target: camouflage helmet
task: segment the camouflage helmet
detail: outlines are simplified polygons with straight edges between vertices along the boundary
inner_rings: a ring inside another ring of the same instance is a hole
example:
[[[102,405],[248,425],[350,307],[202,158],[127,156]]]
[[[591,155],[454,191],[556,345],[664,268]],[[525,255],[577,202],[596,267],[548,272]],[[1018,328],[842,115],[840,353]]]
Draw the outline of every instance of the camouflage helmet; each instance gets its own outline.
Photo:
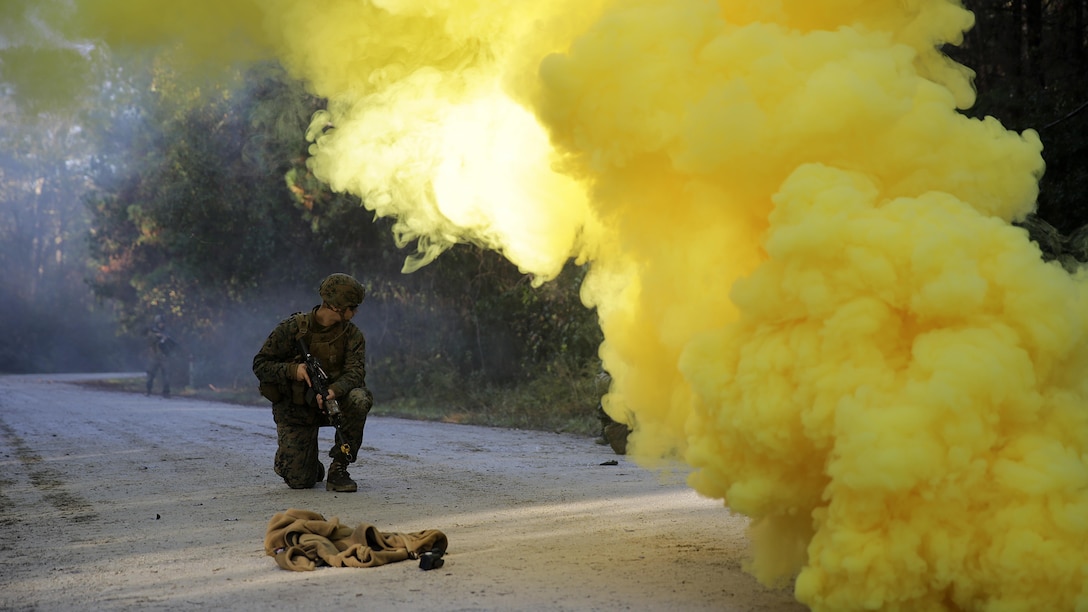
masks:
[[[335,308],[342,309],[359,305],[365,297],[364,287],[350,275],[342,273],[334,273],[325,278],[321,283],[319,290],[320,297],[327,303]]]

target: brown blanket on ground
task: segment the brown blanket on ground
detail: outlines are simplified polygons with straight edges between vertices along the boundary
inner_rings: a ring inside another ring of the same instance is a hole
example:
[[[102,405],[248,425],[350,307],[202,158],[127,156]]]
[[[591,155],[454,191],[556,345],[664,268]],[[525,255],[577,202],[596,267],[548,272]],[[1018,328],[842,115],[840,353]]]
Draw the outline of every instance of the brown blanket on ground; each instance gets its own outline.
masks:
[[[381,532],[371,524],[361,523],[354,529],[340,523],[337,517],[327,520],[316,512],[298,509],[290,509],[273,516],[268,525],[264,542],[266,554],[274,557],[280,568],[296,571],[313,570],[318,564],[336,567],[371,567],[418,557],[418,553],[434,550],[445,552],[448,538],[441,531],[433,529],[410,533]]]

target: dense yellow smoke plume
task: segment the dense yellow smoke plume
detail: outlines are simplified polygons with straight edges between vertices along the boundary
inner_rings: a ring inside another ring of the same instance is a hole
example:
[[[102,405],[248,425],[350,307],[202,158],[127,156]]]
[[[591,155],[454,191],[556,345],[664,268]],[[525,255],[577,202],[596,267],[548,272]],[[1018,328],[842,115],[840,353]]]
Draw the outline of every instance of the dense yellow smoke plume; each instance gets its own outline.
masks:
[[[570,256],[586,259],[587,233],[596,233],[583,187],[575,178],[550,169],[552,151],[546,132],[530,111],[507,94],[529,89],[538,52],[552,50],[555,38],[569,39],[571,23],[579,23],[574,7],[586,11],[596,0],[551,2],[548,10],[573,15],[555,24],[547,14],[532,14],[523,2],[400,0],[325,3],[319,11],[306,2],[278,1],[273,14],[285,21],[279,53],[284,65],[330,100],[329,112],[316,118],[310,136],[316,139],[310,166],[334,188],[363,195],[367,206],[381,215],[397,217],[394,230],[404,244],[418,239],[418,253],[406,265],[407,272],[425,264],[456,242],[469,241],[501,251],[521,269],[543,280],[556,276]]]
[[[520,0],[254,0],[234,5],[256,12],[269,49],[331,104],[311,128],[313,168],[334,187],[364,195],[367,207],[398,218],[397,233],[406,242],[419,239],[418,267],[458,240],[498,248],[525,271],[547,280],[572,256],[591,267],[583,298],[598,309],[606,340],[600,351],[614,379],[607,410],[636,427],[630,448],[638,460],[679,455],[695,468],[690,485],[753,518],[754,573],[767,583],[796,577],[796,597],[814,609],[1088,610],[1088,304],[1085,279],[1044,262],[1025,232],[1008,223],[1032,210],[1043,165],[1036,133],[1011,134],[994,119],[970,120],[955,111],[974,102],[968,72],[935,51],[944,42],[956,43],[973,18],[953,0],[598,0],[527,2]]]

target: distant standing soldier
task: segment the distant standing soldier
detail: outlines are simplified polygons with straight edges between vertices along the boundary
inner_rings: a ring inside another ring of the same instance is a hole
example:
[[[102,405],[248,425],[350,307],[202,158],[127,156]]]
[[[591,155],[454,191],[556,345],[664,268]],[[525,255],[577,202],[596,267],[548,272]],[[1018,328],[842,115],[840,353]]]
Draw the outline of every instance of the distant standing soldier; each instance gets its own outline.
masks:
[[[168,364],[170,354],[176,346],[176,342],[168,335],[162,315],[156,315],[152,325],[146,332],[149,344],[150,358],[147,369],[146,394],[151,396],[154,380],[157,375],[161,376],[163,397],[170,397],[170,380]]]
[[[273,415],[277,428],[278,446],[274,461],[275,472],[292,488],[311,488],[325,477],[324,467],[319,457],[318,441],[319,427],[332,425],[322,403],[313,393],[311,375],[306,369],[299,339],[319,362],[329,378],[328,398],[338,400],[342,416],[341,428],[350,451],[346,455],[338,443],[329,452],[331,460],[325,489],[340,492],[355,492],[358,484],[347,473],[347,467],[356,457],[361,446],[366,417],[373,404],[373,396],[365,385],[365,337],[351,320],[366,295],[363,286],[349,274],[336,273],[325,278],[318,288],[322,303],[308,312],[295,314],[281,321],[270,334],[253,360],[253,371],[260,383],[261,394],[272,402]]]

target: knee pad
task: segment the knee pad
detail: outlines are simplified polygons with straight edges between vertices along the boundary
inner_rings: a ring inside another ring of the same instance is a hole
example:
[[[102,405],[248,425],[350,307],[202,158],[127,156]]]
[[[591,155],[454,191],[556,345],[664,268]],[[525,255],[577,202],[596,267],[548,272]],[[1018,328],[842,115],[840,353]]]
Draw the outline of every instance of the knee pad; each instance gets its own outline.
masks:
[[[373,404],[373,397],[369,390],[361,387],[350,390],[348,394],[347,400],[356,406],[365,413],[369,411]]]

